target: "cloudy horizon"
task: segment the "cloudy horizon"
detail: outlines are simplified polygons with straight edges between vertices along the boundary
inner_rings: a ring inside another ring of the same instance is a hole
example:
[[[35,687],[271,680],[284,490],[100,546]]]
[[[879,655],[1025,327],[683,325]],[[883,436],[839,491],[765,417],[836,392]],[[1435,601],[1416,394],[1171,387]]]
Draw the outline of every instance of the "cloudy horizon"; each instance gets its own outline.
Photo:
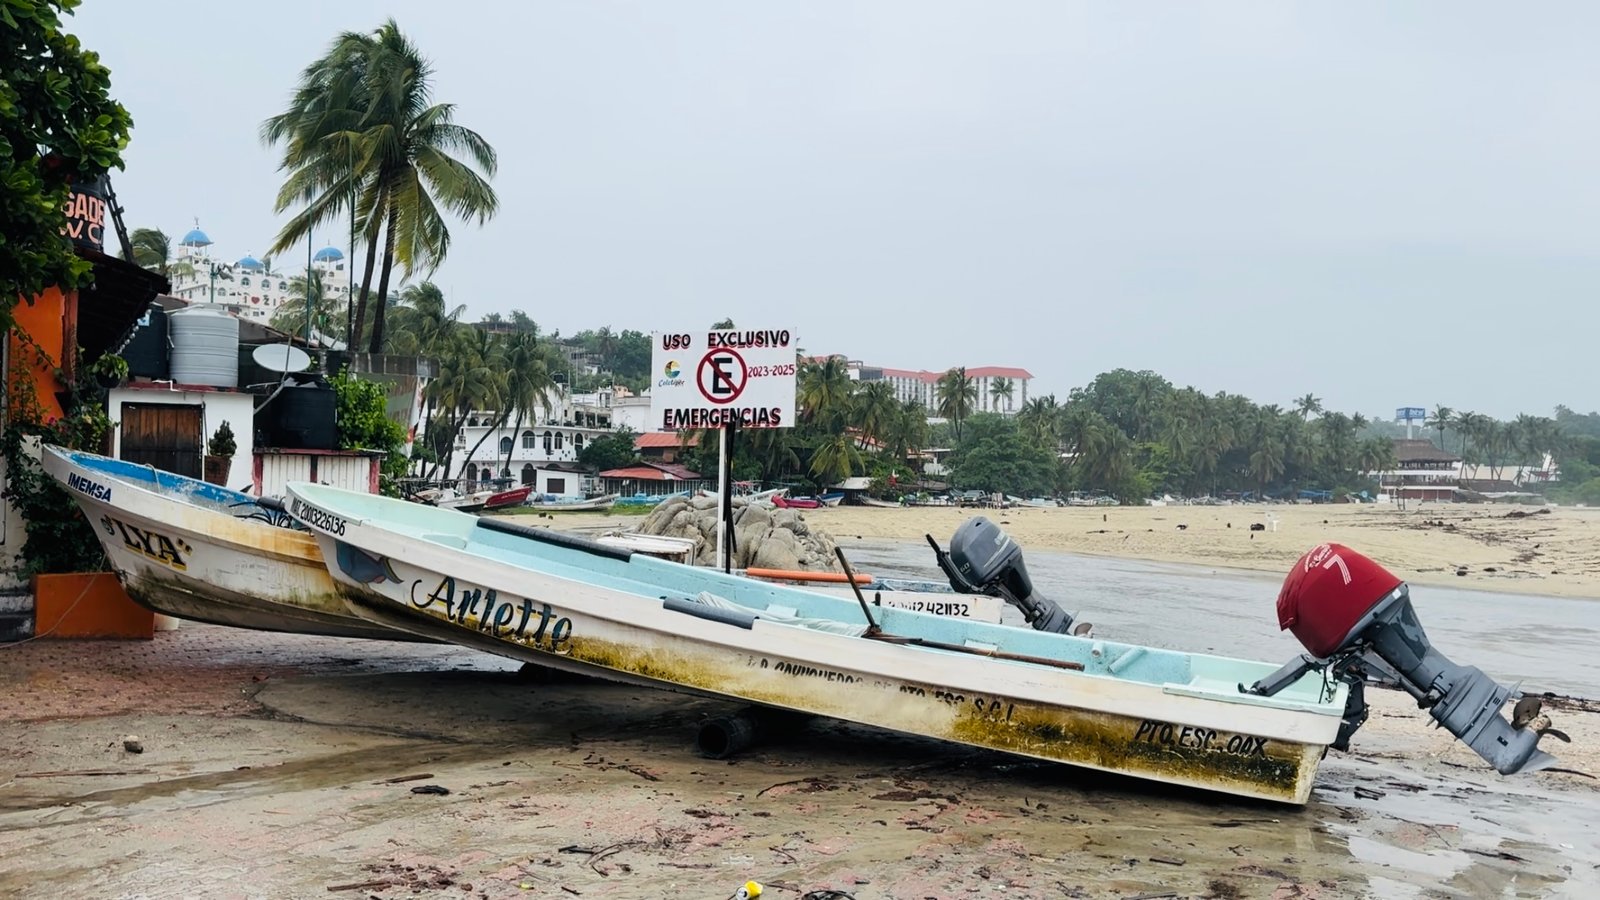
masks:
[[[1484,3],[1437,5],[1257,3],[1143,6],[1109,3],[526,4],[468,17],[457,7],[406,0],[331,5],[285,0],[244,18],[231,5],[89,0],[67,24],[111,68],[113,92],[136,122],[125,171],[112,175],[129,227],[159,227],[177,239],[198,219],[225,260],[264,252],[287,216],[273,214],[277,156],[256,137],[261,120],[282,110],[298,74],[342,29],[369,30],[391,15],[435,63],[435,96],[499,149],[501,214],[485,226],[454,223],[451,259],[431,278],[474,317],[521,308],[546,330],[698,328],[730,316],[742,327],[790,327],[806,349],[904,369],[1018,365],[1036,376],[1030,394],[1064,394],[1110,368],[1152,369],[1176,383],[1285,405],[1309,390],[1331,408],[1388,418],[1396,407],[1446,405],[1500,416],[1597,407],[1585,362],[1595,332],[1600,192],[1588,171],[1600,153],[1600,113],[1586,95],[1600,70],[1589,44],[1600,9],[1571,3],[1521,11]]]

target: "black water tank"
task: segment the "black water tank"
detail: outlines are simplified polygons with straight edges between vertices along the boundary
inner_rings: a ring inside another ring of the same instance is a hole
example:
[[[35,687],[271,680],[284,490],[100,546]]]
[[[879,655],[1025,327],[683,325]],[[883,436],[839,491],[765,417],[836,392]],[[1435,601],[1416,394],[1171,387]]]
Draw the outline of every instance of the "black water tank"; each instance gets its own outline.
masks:
[[[336,395],[331,386],[320,380],[288,385],[259,413],[258,422],[262,422],[268,446],[281,449],[307,449],[332,450],[337,448]]]
[[[152,303],[146,313],[136,324],[132,336],[121,354],[128,364],[130,376],[161,380],[169,378],[169,349],[167,335],[167,316],[160,304]]]

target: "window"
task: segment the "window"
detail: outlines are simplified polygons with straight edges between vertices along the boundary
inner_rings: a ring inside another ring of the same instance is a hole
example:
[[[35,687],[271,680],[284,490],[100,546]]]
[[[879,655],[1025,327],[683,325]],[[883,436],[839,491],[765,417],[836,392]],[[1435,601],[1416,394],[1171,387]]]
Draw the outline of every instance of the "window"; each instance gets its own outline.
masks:
[[[552,452],[553,436],[550,431],[543,432],[543,450],[547,455]]]
[[[557,451],[563,449],[563,445],[564,433],[558,431],[555,435],[555,442],[554,446]]]
[[[584,435],[580,433],[573,436],[573,448],[576,453],[582,453],[584,446]]]
[[[525,464],[521,470],[521,485],[528,486],[534,485],[535,481],[535,468],[530,464]]]
[[[252,282],[248,276],[242,276],[240,280],[241,285],[245,286],[249,286]]]
[[[547,492],[554,494],[565,494],[565,478],[550,478],[547,482]]]
[[[476,464],[469,464],[467,471],[467,482],[476,482],[478,479],[478,472]]]
[[[287,290],[287,284],[283,281],[278,281],[278,289],[281,291]]]
[[[530,450],[536,448],[536,437],[534,433],[530,431],[524,431],[521,436],[521,448]]]
[[[512,439],[509,437],[502,437],[499,442],[499,449],[502,454],[507,454],[511,452],[513,445]]]

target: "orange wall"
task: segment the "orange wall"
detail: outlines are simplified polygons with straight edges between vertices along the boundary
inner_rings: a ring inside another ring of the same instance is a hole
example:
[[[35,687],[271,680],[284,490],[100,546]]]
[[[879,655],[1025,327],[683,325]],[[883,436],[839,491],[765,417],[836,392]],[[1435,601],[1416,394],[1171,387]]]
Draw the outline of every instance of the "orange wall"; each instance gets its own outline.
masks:
[[[11,370],[9,379],[13,390],[20,390],[24,384],[30,384],[42,414],[47,417],[61,417],[64,413],[55,394],[65,388],[55,375],[56,367],[70,368],[76,361],[77,292],[64,295],[58,288],[50,287],[31,302],[19,301],[13,311],[17,332],[22,332],[31,337],[37,348],[13,334],[8,335]],[[37,358],[41,348],[48,359],[42,361]],[[71,354],[64,353],[64,348],[70,348]]]

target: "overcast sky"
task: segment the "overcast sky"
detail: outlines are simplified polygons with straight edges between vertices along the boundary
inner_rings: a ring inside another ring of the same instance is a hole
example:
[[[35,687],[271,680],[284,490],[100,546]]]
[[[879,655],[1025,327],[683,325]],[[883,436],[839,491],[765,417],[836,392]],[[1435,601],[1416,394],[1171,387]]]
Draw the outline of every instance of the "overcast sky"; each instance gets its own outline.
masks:
[[[1395,3],[699,2],[463,4],[416,0],[276,0],[242,16],[236,3],[87,0],[73,28],[111,66],[114,92],[136,120],[125,172],[113,177],[130,227],[157,226],[178,237],[198,218],[224,258],[262,252],[284,220],[273,213],[277,157],[257,141],[259,122],[282,109],[299,71],[343,29],[370,30],[391,14],[437,65],[436,94],[499,149],[501,214],[485,227],[454,225],[452,256],[433,278],[474,316],[523,308],[547,330],[697,328],[729,315],[741,326],[793,327],[805,348],[904,369],[1015,364],[1037,376],[1031,393],[1064,393],[1110,367],[1151,368],[1177,382],[1284,404],[1309,389],[1334,408],[1391,416],[1395,406],[1441,404],[1503,416],[1566,405],[1594,409],[1600,286],[1600,100],[1600,8],[1592,4]]]

